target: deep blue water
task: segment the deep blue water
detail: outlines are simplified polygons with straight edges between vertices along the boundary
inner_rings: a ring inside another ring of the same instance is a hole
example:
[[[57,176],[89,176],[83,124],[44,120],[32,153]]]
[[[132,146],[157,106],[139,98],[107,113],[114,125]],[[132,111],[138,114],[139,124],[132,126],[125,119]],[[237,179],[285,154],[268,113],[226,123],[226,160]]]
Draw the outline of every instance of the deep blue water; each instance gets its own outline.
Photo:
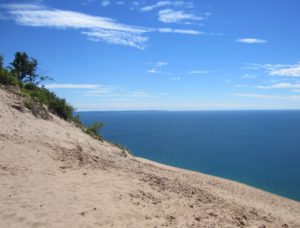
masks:
[[[300,111],[209,111],[179,112],[157,111],[130,111],[126,112],[83,112],[79,113],[84,124],[88,125],[96,121],[105,123],[101,133],[108,140],[120,143],[131,149],[135,155],[162,163],[239,181],[265,190],[280,195],[300,201]]]

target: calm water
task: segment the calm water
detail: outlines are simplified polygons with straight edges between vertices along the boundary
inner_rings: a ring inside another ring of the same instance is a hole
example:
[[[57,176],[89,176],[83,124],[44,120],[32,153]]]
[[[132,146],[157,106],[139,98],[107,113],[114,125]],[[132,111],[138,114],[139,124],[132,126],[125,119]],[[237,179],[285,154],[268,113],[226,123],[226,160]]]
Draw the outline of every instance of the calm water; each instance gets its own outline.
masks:
[[[238,181],[287,197],[300,201],[300,111],[214,111],[192,112],[139,111],[135,112],[81,112],[80,115],[83,121],[87,125],[99,120],[105,124],[102,130],[102,135],[107,139],[114,142],[118,142],[130,148],[135,155],[170,165],[206,173]]]

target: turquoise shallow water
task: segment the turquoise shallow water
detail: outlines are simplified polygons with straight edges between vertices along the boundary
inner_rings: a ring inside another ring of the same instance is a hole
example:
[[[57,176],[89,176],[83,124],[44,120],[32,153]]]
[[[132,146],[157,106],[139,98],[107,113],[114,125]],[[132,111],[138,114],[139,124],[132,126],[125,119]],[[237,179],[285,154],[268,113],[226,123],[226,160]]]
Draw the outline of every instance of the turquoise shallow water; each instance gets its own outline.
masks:
[[[131,111],[127,112],[79,112],[84,124],[88,125],[98,120],[105,124],[102,130],[102,135],[110,141],[118,142],[130,148],[135,155],[170,165],[197,171],[242,182],[265,190],[280,195],[300,201],[300,111],[225,111],[179,112],[157,111]]]

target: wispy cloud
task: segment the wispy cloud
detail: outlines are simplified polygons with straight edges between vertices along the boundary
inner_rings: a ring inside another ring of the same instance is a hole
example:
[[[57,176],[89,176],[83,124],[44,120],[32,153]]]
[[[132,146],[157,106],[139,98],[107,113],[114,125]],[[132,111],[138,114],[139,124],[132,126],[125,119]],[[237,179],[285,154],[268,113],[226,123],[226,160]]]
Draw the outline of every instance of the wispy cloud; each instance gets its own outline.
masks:
[[[232,95],[236,96],[243,97],[253,98],[268,99],[272,98],[271,96],[263,94],[249,93],[239,93],[235,94]]]
[[[273,95],[260,94],[252,93],[236,93],[238,94],[233,94],[233,96],[246,97],[250,98],[263,99],[271,99],[280,100],[295,101],[300,101],[300,96],[298,95],[287,96]]]
[[[159,21],[166,23],[175,23],[187,21],[199,21],[203,20],[203,17],[199,16],[196,15],[191,13],[187,13],[183,11],[179,10],[167,9],[162,10],[158,11]]]
[[[147,72],[151,74],[156,74],[161,73],[160,68],[164,67],[164,66],[168,65],[168,62],[164,61],[160,61],[153,64],[153,65]]]
[[[103,0],[101,3],[101,5],[105,7],[110,5],[112,3],[108,0]]]
[[[237,42],[249,44],[263,44],[269,42],[266,40],[254,38],[239,38],[241,39],[237,39]]]
[[[168,65],[168,62],[164,61],[161,61],[156,63],[155,62],[155,66],[160,67],[167,65]]]
[[[148,41],[149,37],[142,36],[135,34],[130,33],[121,31],[108,30],[104,29],[98,29],[93,31],[83,32],[82,33],[88,36],[90,40],[97,41],[98,41],[102,40],[107,42],[108,43],[113,44],[124,45],[138,48],[143,49],[145,46],[146,41]]]
[[[119,5],[124,5],[125,3],[125,1],[118,1],[114,4]]]
[[[133,91],[116,90],[112,90],[108,91],[99,89],[100,90],[96,90],[92,91],[92,90],[81,93],[85,96],[92,97],[106,97],[123,98],[153,98],[157,96],[150,95],[147,93],[143,91]]]
[[[181,77],[172,77],[171,80],[174,81],[180,81],[181,79]]]
[[[283,83],[276,83],[278,84],[274,84],[267,86],[257,86],[257,88],[262,89],[300,89],[300,84]]]
[[[240,77],[243,79],[254,79],[258,76],[257,75],[249,74],[245,74]]]
[[[3,16],[7,19],[8,18],[15,21],[19,25],[34,27],[44,27],[60,29],[77,29],[81,31],[81,33],[87,36],[89,40],[98,41],[103,41],[112,44],[124,45],[141,49],[144,49],[149,38],[149,37],[144,34],[151,32],[176,33],[191,35],[198,35],[203,33],[195,30],[173,29],[167,28],[150,28],[127,25],[120,23],[113,19],[105,17],[94,16],[79,12],[62,10],[48,7],[38,4],[1,4],[0,8],[5,9],[7,14]],[[110,1],[102,1],[103,5],[108,5]],[[121,4],[122,1],[117,1]]]
[[[295,64],[247,64],[250,65],[246,67],[248,67],[254,69],[252,70],[257,70],[261,69],[265,70],[265,72],[272,76],[283,76],[296,77],[300,77],[300,62],[299,62]]]
[[[77,29],[84,30],[81,32],[96,41],[100,40],[115,44],[126,45],[138,48],[144,48],[144,44],[149,39],[142,34],[149,32],[149,29],[121,24],[114,20],[109,18],[89,15],[82,13],[71,11],[60,10],[33,4],[7,4],[0,7],[7,9],[8,13],[11,17],[11,19],[16,21],[17,24],[34,27],[45,27],[63,29]]]
[[[49,84],[45,85],[46,88],[53,89],[93,89],[98,88],[101,86],[94,84]]]
[[[92,84],[48,84],[44,86],[49,89],[60,89],[76,91],[80,91],[80,92],[83,96],[96,97],[130,97],[134,98],[147,97],[156,97],[152,95],[151,95],[144,91],[139,90],[137,91],[129,91],[121,87],[117,86],[106,85]]]
[[[145,97],[149,98],[152,97],[152,98],[157,96],[150,95],[147,93],[143,91],[134,91],[136,92],[132,92],[126,95],[126,94],[124,95],[129,97],[144,98],[142,97],[147,98]]]
[[[249,88],[249,86],[248,85],[240,84],[236,84],[235,87],[242,88]]]
[[[119,5],[117,6],[124,5],[125,3],[125,1],[121,0],[120,1],[112,0],[84,0],[86,1],[82,4],[92,3],[96,2],[101,4],[104,8],[105,7],[112,5]],[[36,0],[39,1],[43,2],[45,0]]]
[[[300,77],[300,64],[296,64],[298,65],[295,65],[291,67],[278,69],[276,70],[272,70],[270,71],[270,75],[287,76],[296,77]]]
[[[140,11],[144,12],[148,12],[158,8],[169,6],[184,6],[190,8],[194,7],[192,2],[178,1],[158,1],[157,3],[150,5],[145,6],[140,9]]]
[[[207,74],[211,72],[212,71],[202,70],[191,70],[193,71],[189,71],[188,74],[196,75],[203,74],[201,75],[206,74]]]
[[[183,34],[196,35],[200,35],[205,33],[196,30],[184,29],[179,29],[163,28],[159,28],[158,31],[164,33],[176,33]]]

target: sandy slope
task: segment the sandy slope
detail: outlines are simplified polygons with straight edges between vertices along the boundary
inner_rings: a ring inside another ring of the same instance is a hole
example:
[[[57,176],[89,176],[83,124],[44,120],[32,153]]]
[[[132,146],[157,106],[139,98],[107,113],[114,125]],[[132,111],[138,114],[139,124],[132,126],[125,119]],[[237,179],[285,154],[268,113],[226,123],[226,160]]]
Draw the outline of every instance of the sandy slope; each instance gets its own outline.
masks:
[[[194,172],[174,168],[124,154],[121,150],[105,142],[96,141],[71,124],[52,115],[52,120],[44,120],[33,116],[30,111],[23,107],[20,97],[0,87],[0,227],[300,227],[300,203],[273,195],[238,183]]]

